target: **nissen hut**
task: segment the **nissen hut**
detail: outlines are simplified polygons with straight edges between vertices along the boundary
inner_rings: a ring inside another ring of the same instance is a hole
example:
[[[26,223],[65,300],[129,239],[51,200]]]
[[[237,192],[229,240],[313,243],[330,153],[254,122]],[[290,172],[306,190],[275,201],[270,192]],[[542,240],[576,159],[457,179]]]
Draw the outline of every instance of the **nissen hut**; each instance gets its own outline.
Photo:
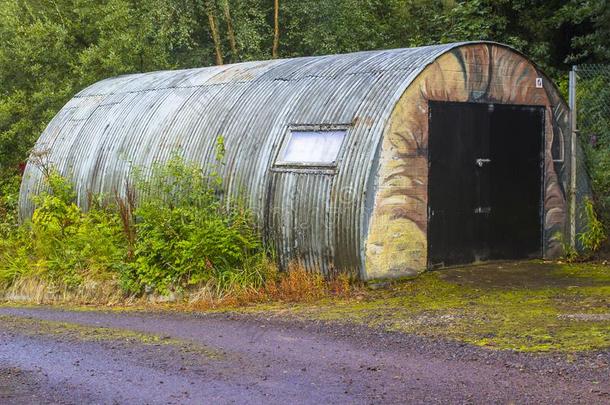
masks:
[[[75,182],[79,204],[86,209],[88,192],[109,194],[124,189],[134,166],[143,167],[168,160],[177,151],[206,170],[214,159],[217,137],[224,137],[226,152],[222,175],[228,196],[244,198],[254,213],[268,243],[274,246],[282,267],[295,260],[314,272],[347,271],[366,279],[411,275],[430,268],[497,259],[552,258],[562,254],[562,244],[582,226],[570,208],[572,191],[577,205],[587,185],[584,171],[572,165],[572,153],[580,149],[572,142],[568,108],[554,85],[528,58],[503,44],[474,42],[327,56],[253,62],[196,69],[135,74],[104,80],[81,91],[57,114],[38,141],[35,149],[47,151],[48,159]],[[33,212],[31,196],[43,188],[41,171],[29,163],[21,187],[20,213],[24,219]]]

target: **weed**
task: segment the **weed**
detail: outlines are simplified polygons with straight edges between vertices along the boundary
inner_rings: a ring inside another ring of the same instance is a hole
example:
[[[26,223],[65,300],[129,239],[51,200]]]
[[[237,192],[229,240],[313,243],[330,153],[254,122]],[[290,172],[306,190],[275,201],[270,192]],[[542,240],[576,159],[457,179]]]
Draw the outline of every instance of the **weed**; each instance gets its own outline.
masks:
[[[592,254],[599,250],[602,244],[607,238],[603,224],[598,217],[592,200],[586,199],[584,203],[584,214],[586,221],[586,230],[583,232],[578,234],[578,239],[582,244],[587,253]]]
[[[278,298],[284,301],[295,302],[306,302],[321,298],[325,293],[325,285],[323,276],[319,273],[308,272],[303,266],[297,263],[291,263],[288,268],[287,272],[275,285],[267,286],[271,296]]]
[[[215,178],[206,177],[196,165],[186,163],[182,158],[175,156],[166,165],[154,165],[150,177],[140,178],[136,186],[139,200],[134,213],[135,235],[134,260],[129,265],[131,271],[123,273],[123,282],[126,289],[139,294],[145,287],[159,292],[182,291],[189,287],[198,285],[213,286],[218,292],[236,286],[260,287],[264,283],[265,271],[262,265],[266,253],[250,212],[239,204],[220,200],[221,190]]]

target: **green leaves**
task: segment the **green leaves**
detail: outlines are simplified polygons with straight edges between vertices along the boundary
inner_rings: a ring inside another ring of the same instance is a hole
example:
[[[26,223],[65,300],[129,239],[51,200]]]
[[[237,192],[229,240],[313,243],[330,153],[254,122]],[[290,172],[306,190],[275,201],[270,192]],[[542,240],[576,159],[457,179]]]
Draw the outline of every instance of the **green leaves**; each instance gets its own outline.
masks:
[[[588,253],[595,253],[601,247],[602,243],[606,240],[607,236],[604,229],[604,226],[597,216],[593,202],[588,198],[584,203],[584,215],[586,219],[586,230],[583,232],[578,234],[578,238],[587,252]]]
[[[154,166],[146,177],[139,170],[136,191],[139,206],[108,204],[102,196],[92,196],[89,211],[83,212],[75,203],[76,196],[71,182],[52,169],[45,169],[48,192],[35,197],[36,209],[30,222],[18,227],[12,214],[16,200],[16,194],[9,194],[0,202],[5,210],[1,229],[3,237],[0,241],[0,290],[8,288],[21,279],[35,278],[60,291],[78,291],[85,286],[108,280],[120,283],[125,293],[139,295],[145,292],[156,292],[162,294],[179,291],[203,284],[211,286],[219,293],[231,287],[246,288],[263,286],[269,262],[258,231],[248,210],[237,204],[220,200],[223,194],[221,177],[218,173],[221,161],[209,170],[217,174],[208,177],[196,166],[175,155],[168,163]],[[224,154],[224,143],[218,140],[218,159]]]
[[[75,195],[70,182],[60,176],[55,171],[50,171],[47,180],[50,192],[36,197],[37,208],[30,223],[18,227],[10,222],[16,220],[3,215],[3,237],[0,243],[0,288],[6,289],[21,279],[39,279],[51,287],[61,291],[77,289],[85,283],[94,283],[104,280],[118,279],[117,271],[126,258],[127,243],[118,214],[111,209],[94,206],[87,214],[74,204]]]
[[[132,278],[128,283],[132,288],[136,286],[140,290],[145,287],[164,293],[183,289],[195,284],[211,282],[215,283],[222,279],[237,279],[225,275],[243,272],[250,262],[250,257],[265,258],[262,242],[248,211],[231,203],[222,205],[219,197],[221,181],[218,173],[208,178],[194,165],[187,163],[180,157],[175,156],[165,165],[157,165],[153,169],[150,177],[139,180],[137,188],[142,197],[139,208],[135,211],[136,221],[136,234],[135,261],[132,265]],[[219,160],[224,153],[224,145],[220,137],[217,148]],[[217,169],[211,168],[212,172],[217,173]]]

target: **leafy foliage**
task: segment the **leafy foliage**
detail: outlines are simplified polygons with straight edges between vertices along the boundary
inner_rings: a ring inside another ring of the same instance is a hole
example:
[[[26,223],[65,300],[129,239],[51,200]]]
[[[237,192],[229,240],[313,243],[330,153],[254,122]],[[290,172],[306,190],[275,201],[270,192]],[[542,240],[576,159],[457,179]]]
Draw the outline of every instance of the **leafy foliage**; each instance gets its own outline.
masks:
[[[134,216],[123,217],[118,206],[103,204],[103,196],[93,196],[89,212],[83,212],[75,203],[75,193],[70,182],[52,170],[48,171],[47,181],[49,192],[35,198],[36,209],[30,222],[18,227],[8,215],[5,219],[6,237],[0,243],[0,289],[8,288],[21,278],[34,278],[47,285],[54,291],[76,291],[85,284],[111,282],[120,283],[127,295],[140,295],[145,292],[165,294],[203,285],[210,287],[218,294],[232,288],[261,288],[274,271],[248,211],[237,204],[222,201],[221,183],[217,177],[206,177],[199,168],[176,156],[166,164],[154,166],[147,177],[141,172],[136,192],[140,200],[138,206],[130,209]],[[219,140],[219,154],[224,149]],[[133,236],[127,231],[133,227]]]
[[[5,287],[12,285],[18,277],[39,277],[49,284],[51,288],[60,291],[75,288],[82,284],[84,280],[95,281],[103,281],[113,278],[114,268],[125,256],[125,243],[119,218],[110,210],[97,205],[85,214],[74,204],[74,193],[69,182],[55,172],[51,172],[48,179],[50,192],[36,197],[37,208],[30,223],[14,229],[0,246],[0,279]]]
[[[18,192],[21,179],[20,175],[13,174],[0,180],[0,238],[7,238],[16,229],[18,220],[18,204],[19,194]]]
[[[593,203],[590,199],[587,199],[584,204],[584,214],[586,218],[587,228],[583,233],[579,233],[578,237],[583,246],[588,253],[593,253],[597,251],[605,240],[607,236],[602,223],[597,216]]]
[[[585,65],[578,67],[577,92],[577,116],[580,139],[583,146],[586,158],[585,160],[593,192],[593,204],[599,216],[605,235],[610,231],[610,65]]]
[[[195,164],[188,164],[176,155],[167,165],[157,165],[153,167],[151,176],[140,180],[137,189],[142,197],[135,212],[136,243],[135,250],[135,261],[127,284],[131,290],[137,290],[144,286],[163,292],[179,289],[202,283],[216,283],[220,289],[233,284],[261,285],[264,280],[263,275],[250,272],[256,261],[260,261],[264,255],[263,245],[248,211],[237,205],[221,202],[219,184],[215,177],[207,178]],[[244,283],[243,278],[252,278]]]

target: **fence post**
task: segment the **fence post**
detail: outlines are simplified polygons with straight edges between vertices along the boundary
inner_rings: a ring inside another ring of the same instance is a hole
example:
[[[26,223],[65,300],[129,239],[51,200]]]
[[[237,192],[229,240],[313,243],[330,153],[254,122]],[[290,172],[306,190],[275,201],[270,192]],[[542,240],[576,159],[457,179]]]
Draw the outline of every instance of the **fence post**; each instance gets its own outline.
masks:
[[[577,75],[577,66],[573,66],[569,74],[569,97],[570,119],[570,176],[569,199],[569,234],[570,246],[575,249],[576,245],[576,182],[577,176],[576,169],[576,141],[578,128],[577,123],[577,99],[576,95]]]

